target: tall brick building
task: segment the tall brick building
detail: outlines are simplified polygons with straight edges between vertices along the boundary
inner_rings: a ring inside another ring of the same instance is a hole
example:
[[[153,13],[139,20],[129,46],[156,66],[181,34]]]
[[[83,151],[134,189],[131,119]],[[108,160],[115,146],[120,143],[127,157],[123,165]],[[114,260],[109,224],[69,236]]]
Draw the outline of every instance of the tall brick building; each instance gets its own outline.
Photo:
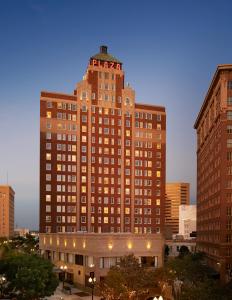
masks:
[[[209,264],[220,272],[222,280],[226,281],[230,279],[232,267],[232,65],[219,65],[212,80],[204,101],[195,123],[195,128],[197,132],[197,248],[207,254]]]
[[[189,183],[177,182],[173,183],[166,183],[166,190],[165,211],[165,223],[166,229],[170,231],[173,234],[178,234],[179,232],[179,209],[180,205],[189,205],[190,201],[190,193],[189,189],[190,187]]]
[[[14,234],[14,197],[15,193],[11,186],[7,185],[0,185],[0,237],[6,237],[8,238],[13,236]]]
[[[40,232],[75,232],[79,231],[92,232],[120,232],[143,233],[158,233],[162,231],[164,224],[165,179],[166,117],[164,107],[135,103],[135,92],[131,87],[124,84],[124,72],[120,61],[107,53],[107,46],[101,46],[99,54],[91,57],[85,74],[82,81],[77,84],[73,94],[65,94],[41,91],[41,106],[40,118],[41,129],[40,142]]]

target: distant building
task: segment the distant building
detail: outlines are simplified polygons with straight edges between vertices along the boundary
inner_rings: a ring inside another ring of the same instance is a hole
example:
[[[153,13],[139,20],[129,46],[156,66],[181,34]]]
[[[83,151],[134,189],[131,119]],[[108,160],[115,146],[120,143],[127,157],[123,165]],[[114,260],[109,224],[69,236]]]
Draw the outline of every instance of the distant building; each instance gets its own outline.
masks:
[[[14,197],[15,193],[11,186],[5,185],[1,185],[0,188],[0,237],[6,237],[8,238],[14,235]]]
[[[206,253],[208,259],[208,263],[219,272],[223,281],[227,281],[231,280],[232,268],[232,64],[226,65],[219,65],[214,75],[194,126],[197,133],[197,249]]]
[[[29,228],[15,228],[14,231],[15,235],[17,235],[23,237],[24,237],[28,234],[29,234],[30,231]]]
[[[178,256],[180,252],[180,248],[183,246],[187,247],[189,251],[189,252],[194,253],[196,250],[196,239],[188,240],[180,239],[182,240],[176,239],[172,239],[174,240],[166,240],[166,246],[168,246],[169,250],[169,255],[167,256],[174,257]]]
[[[190,201],[189,190],[189,183],[186,183],[179,182],[175,183],[166,183],[165,205],[165,222],[166,230],[170,230],[173,234],[178,234],[179,230],[179,206],[182,205],[188,205]]]
[[[184,235],[182,236],[186,239],[189,239],[191,233],[196,231],[196,205],[180,205],[179,208],[179,235]]]

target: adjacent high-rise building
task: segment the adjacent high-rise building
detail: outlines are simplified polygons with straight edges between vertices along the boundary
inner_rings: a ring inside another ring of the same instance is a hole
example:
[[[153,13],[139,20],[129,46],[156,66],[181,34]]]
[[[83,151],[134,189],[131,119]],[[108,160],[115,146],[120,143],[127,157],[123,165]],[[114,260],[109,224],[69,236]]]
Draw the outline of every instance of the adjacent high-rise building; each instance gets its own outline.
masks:
[[[165,208],[165,222],[166,230],[171,232],[169,233],[172,234],[178,234],[179,230],[179,206],[182,205],[188,205],[190,202],[189,187],[189,183],[175,182],[177,183],[166,183]]]
[[[14,191],[10,186],[6,185],[0,185],[0,237],[4,237],[8,238],[14,235],[14,195],[15,195]]]
[[[197,248],[207,254],[209,264],[215,268],[220,272],[222,280],[229,280],[232,268],[232,65],[219,65],[215,73],[201,108],[194,126],[197,132]]]
[[[84,284],[91,266],[93,268],[98,279],[105,274],[109,267],[116,263],[119,257],[132,252],[144,262],[148,262],[154,266],[161,266],[164,241],[162,235],[164,227],[166,129],[166,115],[164,107],[139,103],[135,103],[135,92],[130,86],[124,84],[124,72],[122,68],[122,62],[108,53],[106,46],[101,46],[99,53],[91,57],[85,74],[82,81],[77,84],[73,94],[65,94],[42,91],[40,102],[40,236],[40,247],[42,252],[58,266],[65,262],[68,266],[68,273],[74,280]]]

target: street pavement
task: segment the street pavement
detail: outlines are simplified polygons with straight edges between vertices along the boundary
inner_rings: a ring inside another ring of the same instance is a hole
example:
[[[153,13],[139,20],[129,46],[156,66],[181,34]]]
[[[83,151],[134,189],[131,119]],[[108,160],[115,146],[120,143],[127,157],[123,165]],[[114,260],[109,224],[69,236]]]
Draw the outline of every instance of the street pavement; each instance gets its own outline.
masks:
[[[63,292],[62,289],[62,283],[60,283],[55,292],[52,296],[44,298],[44,300],[46,299],[47,300],[92,300],[92,296],[91,295],[87,296],[78,296],[74,294],[82,291],[81,290],[73,287],[71,290],[71,295],[68,294]],[[93,300],[100,300],[100,297],[96,296],[94,296]]]

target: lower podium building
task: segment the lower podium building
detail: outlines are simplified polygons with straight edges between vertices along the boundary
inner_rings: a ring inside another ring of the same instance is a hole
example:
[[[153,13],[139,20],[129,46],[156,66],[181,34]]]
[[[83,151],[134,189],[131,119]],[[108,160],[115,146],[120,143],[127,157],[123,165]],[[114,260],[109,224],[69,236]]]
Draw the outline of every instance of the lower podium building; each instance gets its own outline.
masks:
[[[147,234],[115,233],[104,233],[100,234],[96,233],[63,233],[58,234],[40,234],[40,244],[41,254],[42,254],[49,259],[61,270],[66,265],[67,279],[85,285],[87,284],[89,278],[90,272],[94,271],[97,281],[100,281],[107,273],[110,267],[116,265],[120,262],[120,257],[133,253],[140,261],[142,265],[156,268],[161,267],[163,263],[164,241],[161,234]]]
[[[129,85],[124,83],[124,73],[121,62],[116,58],[108,53],[106,46],[101,46],[99,53],[91,57],[85,74],[82,81],[77,84],[72,94],[66,94],[42,91],[40,101],[40,243],[41,251],[59,266],[67,262],[68,271],[75,279],[83,284],[88,273],[90,264],[95,266],[97,277],[105,276],[107,268],[117,262],[120,257],[132,252],[144,262],[148,262],[154,266],[161,266],[163,245],[165,188],[166,138],[166,117],[165,108],[161,106],[143,104],[135,102],[135,92]]]

